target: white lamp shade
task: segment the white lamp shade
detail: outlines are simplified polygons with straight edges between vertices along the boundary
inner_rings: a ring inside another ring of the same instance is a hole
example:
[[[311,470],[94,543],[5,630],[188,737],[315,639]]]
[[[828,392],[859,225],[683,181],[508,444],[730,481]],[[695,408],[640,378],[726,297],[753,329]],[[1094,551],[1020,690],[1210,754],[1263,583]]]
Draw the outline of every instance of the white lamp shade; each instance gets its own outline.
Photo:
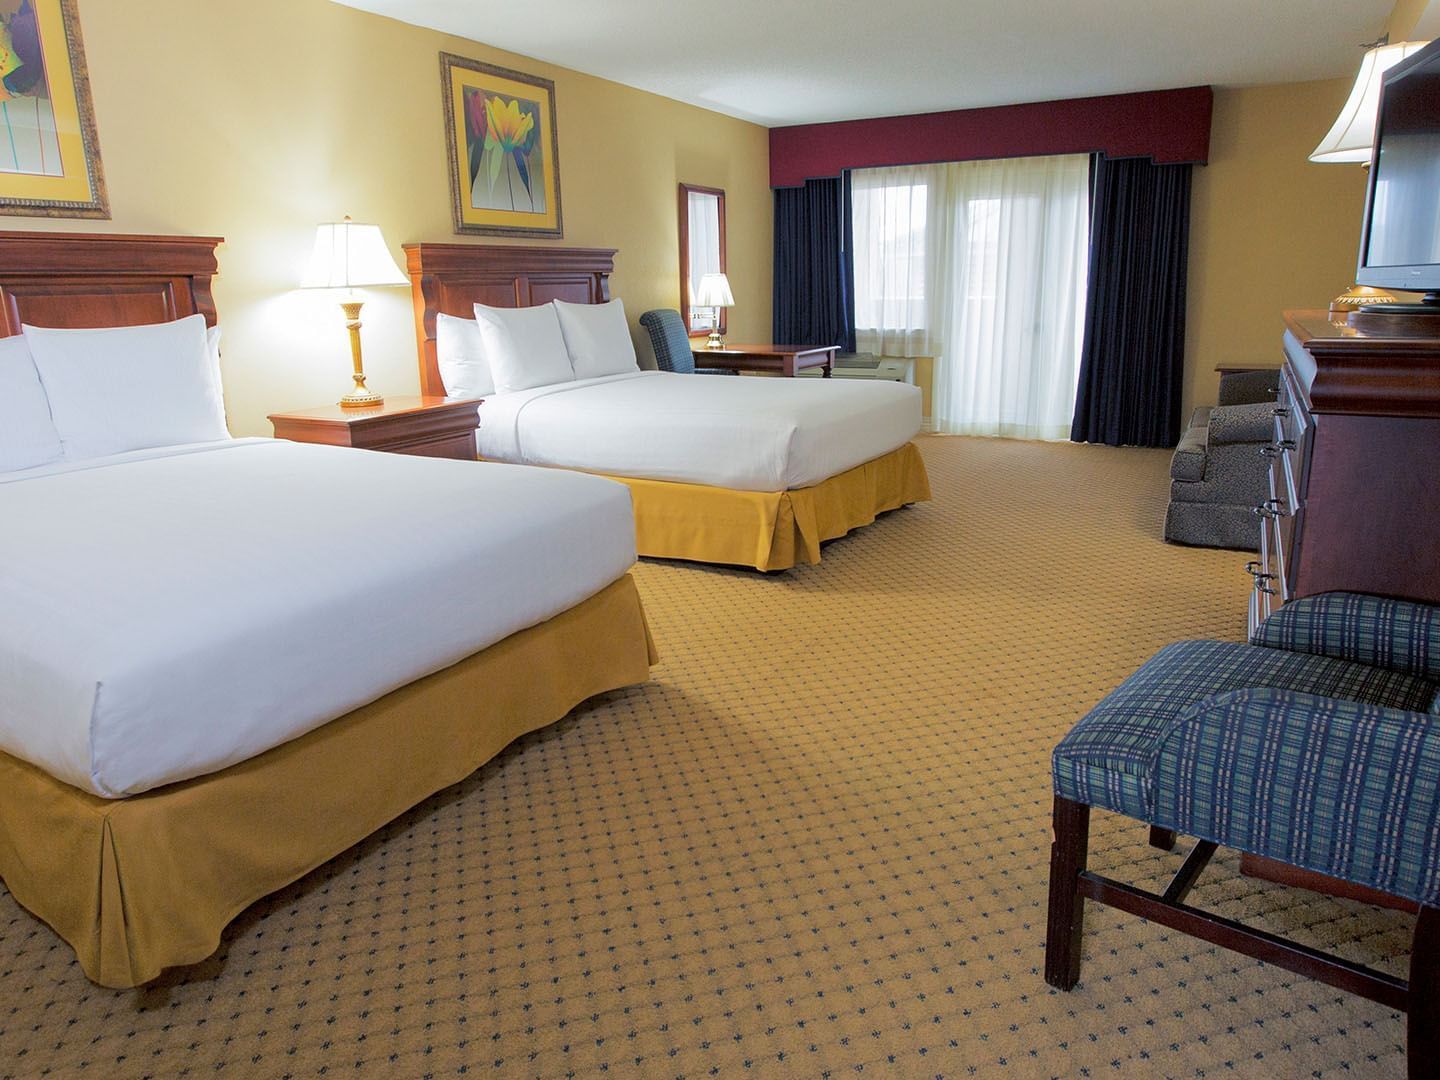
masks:
[[[723,273],[708,273],[703,275],[696,291],[695,304],[702,307],[729,307],[735,304],[727,276]]]
[[[1366,163],[1370,161],[1374,142],[1382,74],[1398,62],[1423,48],[1428,42],[1404,42],[1377,47],[1367,52],[1349,97],[1329,132],[1308,158],[1313,162],[1328,163]]]
[[[312,254],[301,284],[311,288],[344,288],[403,285],[408,281],[391,255],[378,225],[354,223],[347,218],[344,222],[318,225]]]

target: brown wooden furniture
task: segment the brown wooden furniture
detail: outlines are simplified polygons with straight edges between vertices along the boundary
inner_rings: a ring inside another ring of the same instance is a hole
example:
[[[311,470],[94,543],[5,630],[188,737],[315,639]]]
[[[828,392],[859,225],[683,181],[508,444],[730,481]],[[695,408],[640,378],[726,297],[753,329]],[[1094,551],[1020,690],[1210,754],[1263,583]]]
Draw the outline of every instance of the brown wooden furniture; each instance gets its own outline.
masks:
[[[476,457],[475,435],[480,401],[428,396],[391,396],[381,406],[372,408],[345,408],[335,405],[269,415],[276,438],[430,457],[472,460]]]
[[[708,334],[710,328],[697,328],[693,326],[690,299],[698,282],[690,282],[691,241],[689,203],[692,194],[713,197],[718,201],[718,266],[721,273],[727,272],[727,257],[725,193],[723,189],[680,183],[678,187],[680,295],[680,313],[688,334],[692,336]],[[718,331],[723,335],[727,328],[726,308],[719,310]]]
[[[615,250],[441,243],[404,244],[415,315],[422,395],[440,397],[446,393],[436,357],[436,316],[442,313],[471,320],[476,302],[495,307],[522,307],[544,304],[556,299],[577,303],[603,303],[610,299],[608,278],[613,269]]]
[[[1440,466],[1440,329],[1427,336],[1388,335],[1332,321],[1324,311],[1288,312],[1274,442],[1263,450],[1271,459],[1269,498],[1260,507],[1260,560],[1249,565],[1254,581],[1249,613],[1252,628],[1278,604],[1293,598],[1340,589],[1440,603],[1440,499],[1436,495]]]
[[[1235,373],[1245,373],[1253,371],[1278,371],[1280,365],[1278,362],[1269,364],[1244,364],[1233,362],[1222,362],[1215,365],[1213,370],[1220,375]]]
[[[87,328],[158,323],[200,313],[212,327],[217,317],[210,282],[217,269],[215,250],[222,238],[15,232],[0,232],[0,337],[20,333],[22,323],[45,327]]]
[[[728,370],[766,372],[793,378],[799,371],[813,367],[822,367],[822,377],[831,377],[838,346],[808,346],[779,344],[727,345],[722,349],[702,349],[694,351],[698,366]]]

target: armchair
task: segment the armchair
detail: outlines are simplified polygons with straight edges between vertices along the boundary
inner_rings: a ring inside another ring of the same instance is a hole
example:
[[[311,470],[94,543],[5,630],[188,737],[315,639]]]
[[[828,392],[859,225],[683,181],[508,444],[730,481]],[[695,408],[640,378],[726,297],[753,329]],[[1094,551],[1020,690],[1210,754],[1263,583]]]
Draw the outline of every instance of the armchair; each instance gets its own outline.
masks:
[[[657,309],[642,313],[639,321],[649,335],[654,351],[658,368],[663,371],[682,373],[709,374],[737,374],[728,370],[697,367],[687,331],[679,312],[666,309]]]
[[[1085,899],[1105,904],[1408,1012],[1410,1076],[1427,1075],[1440,1048],[1440,631],[1440,608],[1356,594],[1333,593],[1296,600],[1265,621],[1247,644],[1191,640],[1163,648],[1081,720],[1058,745],[1053,756],[1054,818],[1045,978],[1052,986],[1069,991],[1079,982]],[[1223,845],[1411,901],[1419,907],[1408,983],[1184,904],[1187,895],[1218,846]],[[1163,895],[1148,892],[1090,872],[1086,866],[1089,813],[1094,806],[1149,823],[1153,842],[1169,847],[1177,832],[1199,838]]]
[[[1165,540],[1190,545],[1255,550],[1259,534],[1253,508],[1267,497],[1267,463],[1258,450],[1274,439],[1273,420],[1278,375],[1273,371],[1232,372],[1222,376],[1218,406],[1197,408],[1171,459],[1171,494],[1164,527]]]

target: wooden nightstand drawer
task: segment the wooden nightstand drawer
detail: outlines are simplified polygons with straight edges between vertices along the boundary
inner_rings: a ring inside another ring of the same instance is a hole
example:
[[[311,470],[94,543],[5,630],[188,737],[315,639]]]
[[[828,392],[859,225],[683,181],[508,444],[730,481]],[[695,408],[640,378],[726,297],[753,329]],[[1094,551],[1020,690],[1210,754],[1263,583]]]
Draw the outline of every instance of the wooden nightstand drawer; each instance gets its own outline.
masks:
[[[334,406],[270,415],[276,437],[291,440],[432,457],[474,460],[476,456],[475,438],[480,401],[434,397],[392,397],[376,408],[348,409]]]

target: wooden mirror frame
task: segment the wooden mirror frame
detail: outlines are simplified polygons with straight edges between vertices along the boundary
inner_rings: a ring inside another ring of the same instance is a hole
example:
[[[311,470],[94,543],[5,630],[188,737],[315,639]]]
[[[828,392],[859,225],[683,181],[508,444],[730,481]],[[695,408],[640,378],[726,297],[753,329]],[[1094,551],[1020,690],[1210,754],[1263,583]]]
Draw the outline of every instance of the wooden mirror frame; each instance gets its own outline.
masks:
[[[689,337],[706,336],[710,329],[692,330],[689,279],[690,253],[689,198],[692,193],[715,196],[718,200],[719,263],[721,272],[728,273],[727,262],[725,190],[680,182],[678,193],[680,272],[680,313]],[[719,329],[722,335],[727,332],[727,309],[720,308]]]

